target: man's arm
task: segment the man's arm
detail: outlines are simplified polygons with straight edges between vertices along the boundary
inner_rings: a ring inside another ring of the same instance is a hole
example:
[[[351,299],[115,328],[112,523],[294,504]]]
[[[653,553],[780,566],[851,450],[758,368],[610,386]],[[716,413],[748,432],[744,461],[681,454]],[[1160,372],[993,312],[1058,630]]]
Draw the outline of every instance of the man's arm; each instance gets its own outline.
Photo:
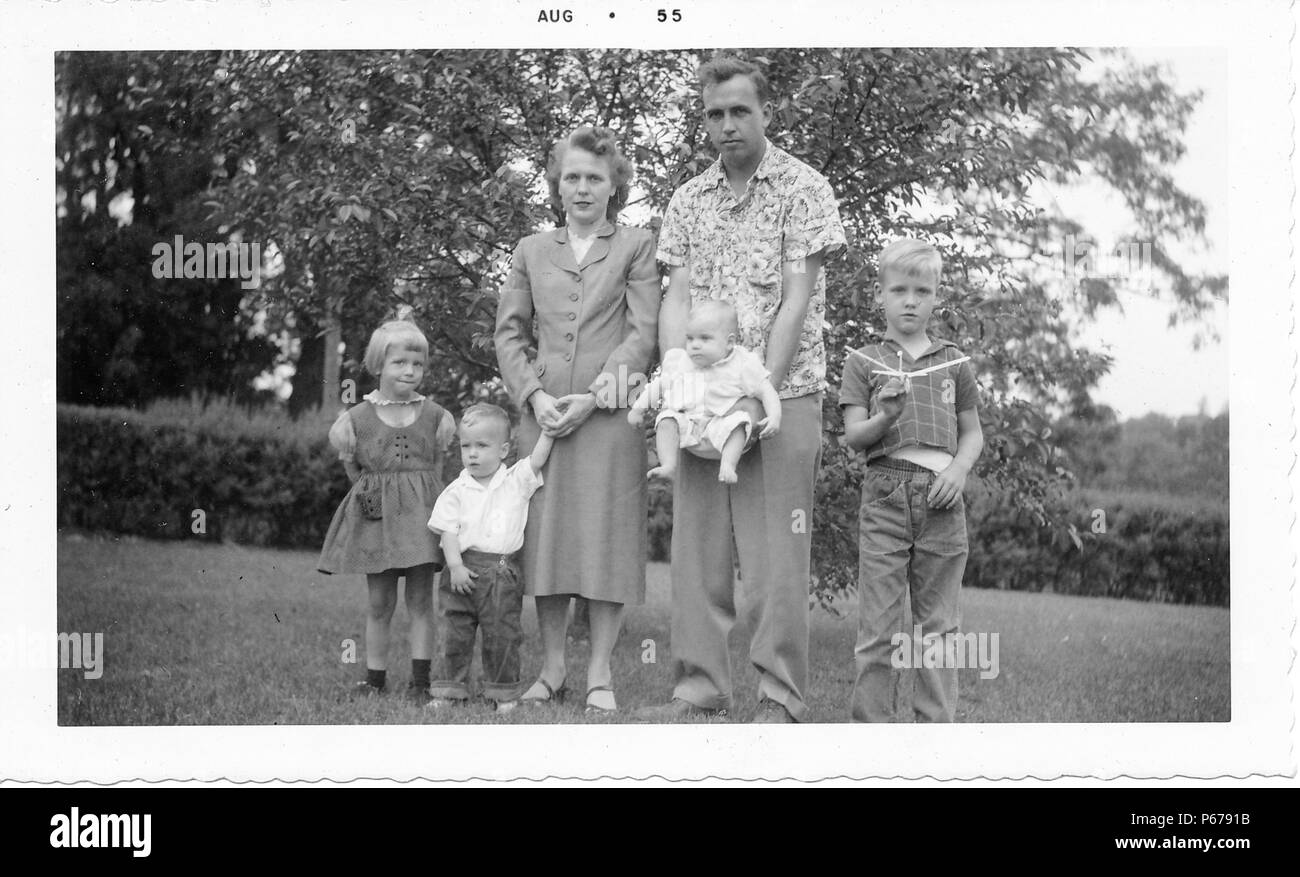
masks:
[[[685,342],[685,328],[690,308],[689,265],[681,265],[669,267],[667,290],[659,314],[659,346],[662,357],[671,349],[683,347]]]
[[[782,263],[782,299],[772,324],[766,344],[766,367],[770,374],[772,384],[779,389],[785,381],[789,369],[797,350],[808,307],[816,280],[821,267],[823,255],[820,251],[802,260],[787,261]]]

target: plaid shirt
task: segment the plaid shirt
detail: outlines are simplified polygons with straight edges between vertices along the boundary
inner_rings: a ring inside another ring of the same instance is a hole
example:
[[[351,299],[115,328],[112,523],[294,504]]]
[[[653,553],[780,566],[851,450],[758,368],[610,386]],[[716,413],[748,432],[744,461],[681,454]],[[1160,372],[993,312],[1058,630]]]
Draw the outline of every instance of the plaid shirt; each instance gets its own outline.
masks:
[[[830,256],[846,244],[835,195],[825,177],[769,142],[742,199],[736,199],[720,160],[682,186],[673,194],[659,234],[657,260],[670,267],[688,265],[691,303],[712,299],[728,300],[736,309],[740,328],[739,342],[766,363],[768,334],[782,299],[782,270],[784,263],[795,262],[819,253]],[[825,306],[825,270],[818,272],[795,354],[783,384],[777,388],[781,398],[795,398],[825,389],[826,359],[823,337]]]
[[[867,461],[893,454],[904,447],[920,446],[937,448],[955,456],[957,449],[957,412],[978,407],[978,392],[971,363],[967,361],[949,369],[944,369],[910,379],[911,392],[906,395],[902,414],[877,443],[866,449]],[[877,395],[890,378],[873,372],[878,367],[862,356],[846,357],[839,401],[840,407],[853,405],[865,408],[871,416],[878,412]],[[881,342],[865,345],[858,352],[895,368],[901,351],[903,371],[914,371],[958,359],[963,355],[953,342],[935,340],[922,355],[914,359],[894,340],[885,337]]]

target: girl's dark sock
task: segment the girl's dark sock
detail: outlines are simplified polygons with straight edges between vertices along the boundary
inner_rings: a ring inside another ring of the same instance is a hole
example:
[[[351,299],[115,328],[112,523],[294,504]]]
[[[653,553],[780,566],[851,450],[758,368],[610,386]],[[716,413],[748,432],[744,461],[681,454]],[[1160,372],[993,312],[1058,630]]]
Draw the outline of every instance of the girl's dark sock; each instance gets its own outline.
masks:
[[[384,689],[386,682],[386,670],[367,669],[367,676],[366,680],[368,684],[377,689]]]
[[[413,684],[422,688],[428,688],[430,683],[431,665],[431,659],[412,659],[412,680]]]

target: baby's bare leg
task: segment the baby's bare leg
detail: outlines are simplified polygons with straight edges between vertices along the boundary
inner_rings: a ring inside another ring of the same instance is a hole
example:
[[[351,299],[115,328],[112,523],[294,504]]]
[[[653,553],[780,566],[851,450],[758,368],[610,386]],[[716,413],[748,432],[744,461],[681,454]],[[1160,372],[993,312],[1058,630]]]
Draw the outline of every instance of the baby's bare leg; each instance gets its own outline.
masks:
[[[729,434],[721,450],[721,455],[718,478],[721,483],[735,484],[738,480],[736,467],[745,447],[746,439],[746,432],[743,426],[738,426]]]
[[[678,464],[679,446],[679,427],[677,422],[670,418],[665,418],[656,425],[656,451],[660,464],[648,471],[648,477],[659,477],[671,480],[675,477]]]

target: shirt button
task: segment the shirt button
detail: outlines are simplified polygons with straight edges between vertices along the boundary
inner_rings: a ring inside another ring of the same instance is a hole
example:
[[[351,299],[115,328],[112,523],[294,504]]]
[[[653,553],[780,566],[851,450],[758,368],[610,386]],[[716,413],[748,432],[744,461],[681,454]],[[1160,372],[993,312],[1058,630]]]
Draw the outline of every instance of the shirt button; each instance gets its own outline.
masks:
[[[576,314],[572,312],[571,311],[568,315],[568,320],[572,321],[576,320]]]
[[[574,337],[573,333],[566,333],[565,337],[567,341],[573,341]]]
[[[564,356],[564,359],[567,363],[567,361],[571,361],[572,357],[571,354],[566,353]]]
[[[575,292],[576,293],[571,293],[570,298],[572,301],[576,301],[579,299],[579,295]]]

